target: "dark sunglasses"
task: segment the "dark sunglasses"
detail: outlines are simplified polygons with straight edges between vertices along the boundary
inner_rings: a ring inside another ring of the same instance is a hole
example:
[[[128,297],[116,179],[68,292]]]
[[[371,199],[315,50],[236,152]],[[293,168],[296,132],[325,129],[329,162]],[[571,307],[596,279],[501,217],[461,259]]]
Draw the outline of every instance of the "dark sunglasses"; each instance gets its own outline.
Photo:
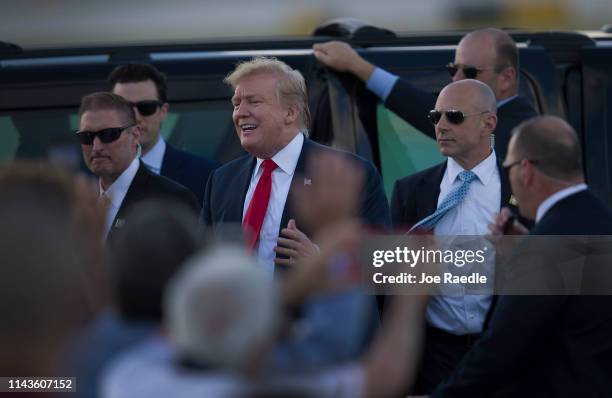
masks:
[[[499,66],[479,68],[472,66],[456,64],[451,62],[446,65],[446,67],[451,77],[454,77],[460,68],[461,69],[465,77],[469,79],[473,79],[477,78],[478,74],[483,71],[488,70],[499,70],[504,67],[503,65]]]
[[[155,100],[143,100],[145,101],[133,102],[129,102],[131,106],[136,108],[141,116],[148,116],[152,115],[157,111],[158,107],[162,106],[163,102]]]
[[[110,143],[118,139],[123,131],[131,127],[135,126],[135,123],[122,127],[116,127],[103,129],[96,132],[88,131],[77,131],[76,134],[79,138],[82,145],[92,145],[95,138],[97,136],[102,143]]]
[[[437,125],[441,118],[443,114],[445,115],[447,120],[452,124],[458,125],[464,122],[465,118],[475,115],[481,115],[489,112],[490,111],[485,111],[466,114],[459,110],[448,110],[446,111],[430,110],[428,116],[429,120],[435,125]]]

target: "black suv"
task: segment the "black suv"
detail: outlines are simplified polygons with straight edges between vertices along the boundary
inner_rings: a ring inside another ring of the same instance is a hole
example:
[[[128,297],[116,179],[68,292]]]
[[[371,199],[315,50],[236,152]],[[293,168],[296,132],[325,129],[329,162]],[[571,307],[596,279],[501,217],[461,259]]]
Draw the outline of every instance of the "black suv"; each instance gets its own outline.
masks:
[[[162,129],[163,137],[177,147],[225,162],[243,154],[231,122],[231,92],[221,80],[239,61],[258,55],[275,56],[301,71],[307,80],[313,117],[310,136],[318,141],[355,152],[374,161],[382,173],[388,195],[396,179],[432,165],[441,159],[435,143],[379,104],[356,79],[349,75],[331,73],[313,58],[311,48],[313,43],[336,39],[347,40],[368,60],[406,79],[415,85],[436,95],[451,80],[444,66],[453,59],[455,47],[465,32],[408,33],[400,34],[354,22],[333,21],[319,28],[309,37],[239,41],[223,41],[189,44],[78,48],[46,50],[23,50],[14,44],[0,43],[0,164],[17,157],[49,157],[76,167],[82,167],[80,149],[72,132],[78,127],[77,111],[81,96],[91,92],[107,90],[106,77],[115,66],[130,62],[150,62],[168,76],[170,113]],[[520,49],[521,73],[520,93],[528,98],[539,112],[563,116],[574,126],[582,140],[587,182],[603,199],[612,204],[612,138],[608,138],[612,121],[612,34],[564,32],[533,33],[516,30],[509,30]]]

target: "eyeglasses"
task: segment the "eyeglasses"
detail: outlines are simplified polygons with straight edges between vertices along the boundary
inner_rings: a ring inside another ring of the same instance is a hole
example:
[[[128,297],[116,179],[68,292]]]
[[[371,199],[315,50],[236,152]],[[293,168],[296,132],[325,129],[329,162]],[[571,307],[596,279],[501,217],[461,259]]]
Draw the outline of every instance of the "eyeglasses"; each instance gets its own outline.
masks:
[[[162,101],[154,100],[143,100],[145,101],[133,102],[129,102],[131,106],[136,108],[141,116],[149,116],[154,114],[157,110],[163,103]]]
[[[451,77],[454,77],[458,70],[461,69],[465,77],[469,79],[475,79],[480,72],[488,70],[500,70],[507,65],[501,65],[490,67],[476,68],[478,67],[473,66],[457,64],[451,62],[446,65],[446,67]]]
[[[447,120],[452,124],[459,125],[464,122],[465,118],[470,116],[477,115],[481,115],[489,112],[490,111],[485,111],[466,114],[459,110],[453,110],[442,111],[436,110],[430,110],[428,116],[429,120],[435,125],[437,125],[441,118],[443,114],[445,115]]]
[[[515,161],[508,164],[504,164],[502,165],[503,169],[507,172],[513,167],[519,164],[524,160],[526,160],[533,164],[537,164],[539,162],[536,160],[525,159],[522,159]]]
[[[135,126],[135,123],[122,127],[116,127],[103,129],[96,132],[88,131],[77,131],[76,134],[79,138],[82,145],[92,145],[95,138],[97,136],[102,143],[110,143],[116,141],[120,136],[123,131],[131,127]]]

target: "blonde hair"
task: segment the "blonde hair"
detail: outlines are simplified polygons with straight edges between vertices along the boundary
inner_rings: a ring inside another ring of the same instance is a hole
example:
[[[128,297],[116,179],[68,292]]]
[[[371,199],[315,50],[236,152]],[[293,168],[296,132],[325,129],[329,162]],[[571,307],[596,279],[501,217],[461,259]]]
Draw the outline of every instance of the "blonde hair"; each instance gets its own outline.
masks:
[[[256,57],[251,60],[240,62],[232,72],[225,77],[224,82],[235,88],[244,77],[250,76],[256,74],[272,74],[280,77],[277,86],[277,90],[276,94],[279,101],[286,101],[292,104],[297,104],[300,116],[301,128],[306,129],[309,127],[311,118],[308,103],[308,98],[306,86],[304,78],[298,70],[293,69],[288,65],[274,57]]]

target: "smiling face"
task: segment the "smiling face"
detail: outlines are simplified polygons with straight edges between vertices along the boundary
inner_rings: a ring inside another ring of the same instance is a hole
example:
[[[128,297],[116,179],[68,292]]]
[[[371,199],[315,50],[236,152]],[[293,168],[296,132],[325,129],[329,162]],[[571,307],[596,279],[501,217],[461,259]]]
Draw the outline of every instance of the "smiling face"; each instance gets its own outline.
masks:
[[[279,79],[278,75],[262,72],[247,75],[241,78],[235,87],[232,103],[234,108],[232,118],[242,146],[247,152],[259,158],[265,159],[270,158],[287,145],[295,136],[299,132],[297,106],[285,103],[279,96],[277,90]]]
[[[140,132],[139,126],[134,126],[123,131],[117,140],[109,143],[103,143],[97,136],[91,145],[81,145],[84,161],[88,168],[96,175],[100,177],[103,187],[106,189],[125,171],[137,154],[137,146],[139,142]],[[84,112],[81,117],[79,130],[95,132],[108,128],[121,127],[128,124],[115,110],[92,110]]]

